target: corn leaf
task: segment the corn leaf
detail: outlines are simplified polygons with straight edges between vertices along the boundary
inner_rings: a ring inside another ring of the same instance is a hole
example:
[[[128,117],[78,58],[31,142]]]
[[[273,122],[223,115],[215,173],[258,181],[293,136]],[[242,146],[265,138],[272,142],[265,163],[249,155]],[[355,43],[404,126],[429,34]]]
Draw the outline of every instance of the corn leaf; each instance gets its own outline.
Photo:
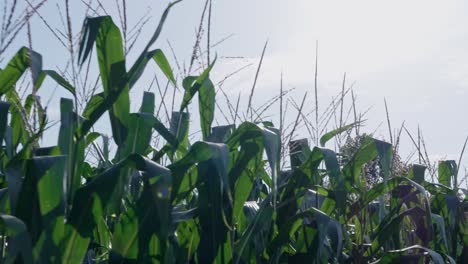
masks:
[[[26,70],[30,66],[33,78],[34,84],[39,76],[39,75],[42,70],[42,57],[40,54],[33,51],[25,47],[19,48],[19,50],[9,62],[7,66],[0,72],[0,96],[4,95],[11,90]]]

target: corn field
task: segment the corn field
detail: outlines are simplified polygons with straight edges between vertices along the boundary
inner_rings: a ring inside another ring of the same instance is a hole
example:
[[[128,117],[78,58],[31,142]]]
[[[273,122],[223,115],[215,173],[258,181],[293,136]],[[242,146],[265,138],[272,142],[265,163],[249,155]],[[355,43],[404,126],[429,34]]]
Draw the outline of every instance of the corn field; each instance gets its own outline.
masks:
[[[284,147],[282,131],[271,122],[250,120],[237,124],[213,126],[217,94],[209,73],[216,64],[216,58],[197,76],[187,76],[178,84],[165,53],[160,49],[149,49],[158,38],[171,8],[171,3],[163,14],[154,34],[131,67],[126,59],[121,31],[110,16],[90,17],[84,21],[77,59],[78,67],[97,57],[99,73],[103,91],[91,96],[80,113],[77,104],[77,90],[66,78],[55,71],[42,69],[42,56],[28,47],[21,48],[0,71],[0,253],[1,263],[354,263],[468,263],[468,191],[458,186],[458,163],[451,160],[439,161],[435,182],[425,179],[426,167],[415,163],[404,170],[395,169],[395,152],[392,144],[364,135],[355,149],[346,153],[326,148],[327,142],[361,125],[355,122],[323,134],[316,146],[310,147],[305,140],[294,140]],[[183,99],[167,124],[155,115],[155,93],[145,92],[138,112],[130,112],[130,92],[149,63],[155,63],[170,83],[183,89]],[[41,147],[39,142],[49,124],[47,110],[35,96],[47,77],[69,92],[69,97],[60,100],[60,125],[55,147]],[[23,101],[15,87],[22,76],[31,73],[34,88]],[[96,122],[109,116],[116,151],[109,151],[110,138],[100,132]],[[190,117],[198,114],[201,140],[194,142],[189,138]],[[186,111],[193,100],[198,102],[198,113]],[[96,162],[89,161],[85,154],[91,148],[96,154]],[[378,179],[369,184],[369,163]],[[289,162],[290,169],[282,170],[284,162]],[[164,144],[156,146],[153,141],[155,137]],[[289,158],[281,154],[288,148]]]

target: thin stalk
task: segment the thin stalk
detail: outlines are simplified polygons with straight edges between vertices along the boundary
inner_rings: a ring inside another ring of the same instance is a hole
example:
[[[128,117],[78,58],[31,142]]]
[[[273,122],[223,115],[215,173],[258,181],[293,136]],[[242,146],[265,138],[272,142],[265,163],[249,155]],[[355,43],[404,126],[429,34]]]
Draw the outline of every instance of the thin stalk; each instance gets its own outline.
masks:
[[[343,111],[344,101],[345,91],[346,77],[346,73],[345,71],[343,78],[341,94],[340,107],[340,112],[339,127],[343,127]],[[341,145],[341,136],[338,136],[337,138],[339,145],[340,147]]]
[[[236,120],[238,116],[238,114],[240,99],[241,93],[239,92],[236,104],[235,112],[234,117],[234,122],[233,120],[234,125],[236,124]],[[240,117],[239,118],[240,120]]]
[[[203,23],[206,11],[208,6],[209,0],[206,0],[205,3],[200,20],[200,21],[197,32],[196,33],[196,38],[191,57],[190,62],[188,73],[190,74],[192,69],[193,63],[194,63],[196,58],[197,58],[197,51],[202,37],[203,27]]]
[[[301,105],[298,111],[297,117],[296,118],[296,122],[295,120],[293,128],[288,137],[290,139],[287,141],[287,145],[289,145],[292,138],[299,122],[299,118],[300,118],[305,101],[305,100],[307,97],[307,92],[305,92],[303,99],[301,103]]]
[[[209,66],[211,62],[210,57],[210,42],[211,24],[212,6],[212,0],[209,0],[208,17],[207,34],[207,63]]]
[[[455,189],[459,188],[458,187],[458,174],[461,162],[462,159],[465,151],[465,147],[466,147],[468,140],[468,136],[465,140],[463,147],[458,160],[457,166],[457,170],[455,175],[454,184]]]
[[[280,83],[280,126],[279,128],[281,138],[283,135],[283,72],[281,72]]]
[[[357,123],[358,120],[356,108],[356,98],[354,94],[353,90],[351,90],[352,103],[354,118],[354,123]],[[359,137],[359,129],[357,126],[355,129],[356,137]]]
[[[387,124],[389,132],[390,141],[393,146],[393,139],[391,125],[389,114],[387,103],[385,97],[384,100],[385,110],[386,112]]]
[[[250,118],[252,121],[253,117],[252,104],[252,100],[254,93],[260,70],[262,65],[263,60],[266,49],[267,48],[268,40],[265,43],[261,56],[259,64],[257,68],[257,69],[254,81],[249,98],[247,109],[247,115],[248,115],[250,109]]]
[[[316,146],[320,145],[319,144],[318,139],[319,141],[319,129],[318,122],[319,124],[318,109],[318,86],[317,82],[318,76],[318,40],[316,41],[315,68],[314,81],[315,101],[315,117],[316,139]]]

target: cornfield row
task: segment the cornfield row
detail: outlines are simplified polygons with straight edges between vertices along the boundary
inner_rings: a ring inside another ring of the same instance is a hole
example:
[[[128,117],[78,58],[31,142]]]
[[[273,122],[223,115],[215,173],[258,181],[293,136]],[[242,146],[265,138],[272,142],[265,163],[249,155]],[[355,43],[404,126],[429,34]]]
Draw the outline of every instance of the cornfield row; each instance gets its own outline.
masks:
[[[130,92],[148,63],[155,62],[170,82],[177,86],[170,64],[161,49],[149,50],[160,34],[172,4],[166,9],[154,34],[134,64],[128,70],[120,31],[109,16],[88,18],[84,22],[78,60],[79,66],[91,58],[93,47],[96,52],[103,92],[94,95],[81,113],[77,113],[75,87],[57,72],[43,69],[41,55],[27,48],[21,48],[0,72],[0,246],[1,263],[316,263],[428,263],[468,263],[467,190],[457,187],[458,163],[449,160],[439,162],[437,183],[425,181],[425,167],[415,164],[403,173],[393,169],[394,152],[391,144],[365,135],[355,151],[348,156],[324,147],[328,141],[358,125],[356,123],[333,130],[320,138],[320,146],[310,148],[305,141],[292,141],[289,147],[291,170],[281,170],[282,158],[281,132],[271,122],[244,122],[240,124],[212,127],[215,109],[215,88],[209,76],[216,59],[198,76],[189,76],[183,79],[184,96],[178,111],[173,113],[168,127],[155,116],[155,94],[145,91],[139,112],[130,113]],[[73,99],[61,98],[60,109],[61,113],[59,134],[56,147],[41,147],[38,142],[48,125],[47,112],[35,95],[47,76],[68,91]],[[189,142],[190,115],[186,109],[193,100],[198,100],[202,141]],[[105,113],[109,115],[113,139],[117,147],[116,153],[110,152],[108,138],[93,129],[96,123]],[[22,101],[15,88],[16,83],[29,68],[34,81],[33,92]],[[366,170],[369,162],[374,162],[381,180],[369,185]],[[92,164],[84,157],[87,148],[94,148],[98,157],[97,165]],[[154,133],[166,143],[157,149],[151,144]],[[30,123],[31,116],[38,122],[37,128]],[[104,144],[97,144],[102,137]]]

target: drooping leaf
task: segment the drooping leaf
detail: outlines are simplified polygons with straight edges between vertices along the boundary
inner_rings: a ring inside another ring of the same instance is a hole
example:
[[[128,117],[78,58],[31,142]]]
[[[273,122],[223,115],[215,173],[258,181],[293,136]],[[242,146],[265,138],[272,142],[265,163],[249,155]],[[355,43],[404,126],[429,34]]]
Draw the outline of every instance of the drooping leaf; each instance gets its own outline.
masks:
[[[38,78],[34,85],[34,89],[37,91],[42,86],[43,82],[48,75],[51,78],[58,84],[64,88],[68,91],[73,95],[75,95],[75,88],[66,80],[55,71],[51,70],[42,70]]]
[[[150,48],[155,42],[159,37],[159,36],[162,31],[163,26],[171,8],[182,0],[178,0],[169,4],[163,13],[156,29],[151,38],[138,58],[129,71],[127,78],[129,80],[130,88],[134,85],[141,75],[148,61],[156,55],[157,55],[157,62],[163,72],[167,76],[169,80],[173,81],[172,70],[168,67],[168,63],[166,64],[158,53],[157,50],[153,51],[149,51]],[[175,80],[174,83],[175,86]]]
[[[190,103],[194,95],[205,85],[209,85],[211,83],[205,83],[205,81],[209,78],[209,74],[211,71],[216,61],[216,58],[203,72],[200,76],[196,77],[197,76],[190,76],[186,77],[183,81],[183,86],[185,90],[184,96],[180,107],[180,112],[183,112]]]
[[[86,137],[86,147],[93,143],[96,139],[97,139],[102,135],[98,132],[93,132],[89,133]]]
[[[366,163],[376,158],[379,154],[378,150],[375,143],[375,139],[369,137],[365,137],[361,145],[352,158],[347,164],[343,167],[342,172],[347,178],[347,180],[351,186],[355,186],[357,188],[364,188],[362,181],[365,179],[361,179],[361,174],[362,166]]]
[[[168,61],[163,53],[160,49],[155,49],[157,50],[148,51],[138,59],[128,73],[129,88],[132,89],[143,73],[145,68],[147,64],[150,60],[154,60],[164,74],[165,74],[169,81],[171,81],[174,86],[176,86],[175,77],[174,79],[173,73]],[[139,66],[141,68],[135,68]]]
[[[327,142],[334,137],[342,133],[347,131],[360,124],[359,122],[358,122],[350,124],[346,125],[345,125],[329,132],[324,135],[320,138],[320,144],[323,148],[325,146],[326,142]]]
[[[231,135],[233,130],[235,129],[235,125],[227,125],[225,126],[219,126],[213,127],[211,132],[210,136],[207,141],[218,143],[224,143],[227,138]]]
[[[421,260],[421,254],[404,254],[407,252],[413,252],[418,251],[427,252],[433,263],[437,264],[441,264],[446,263],[442,255],[428,248],[423,247],[418,245],[414,245],[409,247],[397,250],[393,250],[385,252],[384,256],[377,263],[387,264],[392,263],[401,263],[410,261],[415,260]],[[456,262],[449,261],[451,264]]]
[[[153,59],[167,78],[169,80],[173,83],[174,87],[176,85],[176,81],[171,67],[166,57],[163,52],[159,49],[156,49],[154,52]]]
[[[267,156],[271,171],[273,199],[274,208],[276,208],[277,196],[278,189],[277,186],[277,182],[280,164],[281,148],[281,139],[280,135],[279,130],[271,127],[260,126],[262,133],[265,151]]]
[[[39,75],[42,70],[42,57],[40,54],[33,51],[25,47],[22,47],[9,62],[7,66],[0,72],[0,96],[4,95],[10,90],[14,88],[14,86],[26,70],[30,66],[32,74],[33,80],[35,83]]]
[[[97,93],[91,97],[87,103],[83,112],[83,117],[90,120],[97,120],[98,117],[94,117],[96,112],[101,110],[97,110],[101,108],[103,108],[105,103],[107,103],[107,100],[103,99],[105,98],[104,93]],[[105,110],[101,111],[104,112]],[[87,133],[82,132],[85,134]]]
[[[375,254],[378,249],[382,247],[387,240],[396,232],[400,230],[399,226],[405,217],[408,216],[417,224],[420,220],[427,213],[419,207],[412,207],[396,215],[390,219],[388,219],[389,217],[381,222],[378,228],[374,239],[371,246],[366,252],[367,257],[373,253]],[[424,235],[426,238],[430,235],[426,233],[421,235]],[[427,243],[427,239],[425,242],[423,239],[423,242]]]

